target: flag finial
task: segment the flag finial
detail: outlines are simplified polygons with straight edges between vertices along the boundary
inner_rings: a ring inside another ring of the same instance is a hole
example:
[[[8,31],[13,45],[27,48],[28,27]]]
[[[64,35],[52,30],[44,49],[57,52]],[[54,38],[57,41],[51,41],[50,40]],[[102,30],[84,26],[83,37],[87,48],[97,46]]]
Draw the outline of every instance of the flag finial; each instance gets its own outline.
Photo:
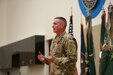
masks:
[[[111,0],[110,0],[109,5],[112,5]]]
[[[73,11],[72,10],[73,10],[71,5],[71,15],[72,17],[73,15]]]

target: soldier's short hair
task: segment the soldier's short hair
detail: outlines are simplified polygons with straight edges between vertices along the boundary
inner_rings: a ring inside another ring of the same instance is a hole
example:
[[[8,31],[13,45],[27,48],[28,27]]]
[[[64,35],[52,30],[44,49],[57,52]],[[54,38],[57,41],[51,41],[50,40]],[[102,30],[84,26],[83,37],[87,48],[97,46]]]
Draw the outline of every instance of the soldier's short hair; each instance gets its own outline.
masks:
[[[59,19],[63,21],[64,21],[65,25],[66,26],[67,26],[67,22],[65,18],[63,17],[56,17],[53,19]]]

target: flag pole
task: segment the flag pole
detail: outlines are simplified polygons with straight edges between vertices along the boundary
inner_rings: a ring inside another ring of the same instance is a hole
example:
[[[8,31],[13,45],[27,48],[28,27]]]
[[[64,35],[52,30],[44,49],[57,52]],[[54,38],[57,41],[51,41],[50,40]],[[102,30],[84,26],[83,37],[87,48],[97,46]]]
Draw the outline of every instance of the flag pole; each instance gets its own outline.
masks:
[[[71,16],[73,16],[72,5],[71,7]]]

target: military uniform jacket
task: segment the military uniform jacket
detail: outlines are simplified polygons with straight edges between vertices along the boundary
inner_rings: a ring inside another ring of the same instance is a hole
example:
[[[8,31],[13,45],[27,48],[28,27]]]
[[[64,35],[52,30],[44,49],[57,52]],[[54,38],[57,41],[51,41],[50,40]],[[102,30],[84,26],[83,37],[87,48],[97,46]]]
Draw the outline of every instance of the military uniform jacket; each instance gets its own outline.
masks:
[[[52,63],[50,66],[50,75],[75,75],[75,67],[77,59],[77,48],[74,41],[72,36],[71,35],[66,33],[67,32],[63,32],[62,35],[58,36],[55,37],[52,42],[51,45],[50,51],[51,53],[52,54],[56,57],[53,65]]]

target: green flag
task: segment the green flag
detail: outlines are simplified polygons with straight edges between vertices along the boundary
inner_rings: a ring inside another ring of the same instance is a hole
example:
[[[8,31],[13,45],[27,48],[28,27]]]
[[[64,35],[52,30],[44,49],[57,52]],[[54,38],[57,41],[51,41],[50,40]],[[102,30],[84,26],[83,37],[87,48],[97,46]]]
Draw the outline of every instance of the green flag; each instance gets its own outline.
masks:
[[[103,8],[103,12],[101,18],[102,22],[101,20],[101,31],[100,35],[101,33],[100,40],[100,45],[103,45],[104,43],[105,30],[105,26],[106,22],[105,24],[106,20],[106,13],[104,9]],[[101,49],[101,48],[100,47],[100,49]]]
[[[109,27],[108,29],[109,25],[108,27],[109,24],[108,23],[105,29],[105,23],[106,25],[105,21],[106,23],[106,13],[104,9],[103,12],[103,13],[101,17],[102,20],[101,25],[101,30],[100,43],[100,49],[102,52],[99,66],[99,73],[100,75],[104,75],[105,74],[108,63],[109,52],[107,51],[102,51],[102,47],[105,42],[104,42],[106,38],[104,37],[107,37],[109,32]],[[107,30],[106,31],[106,29],[107,29]]]
[[[89,68],[88,66],[88,68],[87,75],[96,75],[95,65],[94,58],[94,46],[93,41],[92,28],[92,20],[90,16],[86,17],[87,33],[87,60]]]
[[[113,37],[112,39],[113,33],[113,6],[111,3],[108,7],[108,22],[106,28],[105,40],[106,48],[106,56],[104,53],[103,57],[103,61],[104,59],[108,60],[103,62],[107,62],[106,63],[105,67],[106,65],[106,70],[104,70],[104,75],[113,75],[113,52],[111,52],[113,49],[113,45],[112,47],[113,43]]]

